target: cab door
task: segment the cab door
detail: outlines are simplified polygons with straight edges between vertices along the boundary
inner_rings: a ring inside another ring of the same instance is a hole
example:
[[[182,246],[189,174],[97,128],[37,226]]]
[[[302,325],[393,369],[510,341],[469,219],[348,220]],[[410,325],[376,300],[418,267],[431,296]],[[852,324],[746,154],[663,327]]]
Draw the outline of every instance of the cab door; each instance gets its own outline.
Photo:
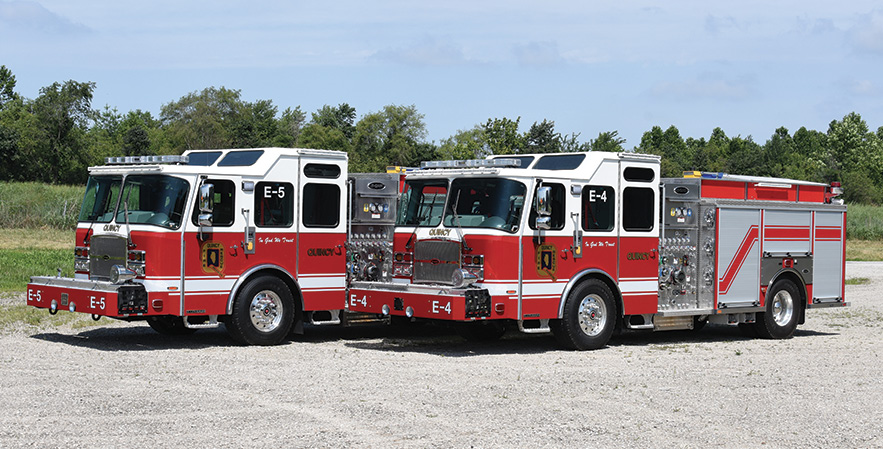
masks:
[[[300,160],[298,188],[299,192],[298,198],[299,204],[297,258],[297,280],[302,292],[304,311],[329,310],[339,310],[345,307],[345,280],[346,252],[344,247],[346,236],[346,191],[345,187],[347,164],[344,158],[324,158],[303,156]]]
[[[620,162],[620,183],[618,231],[620,235],[618,257],[619,261],[618,280],[623,299],[625,315],[657,313],[658,306],[658,250],[660,226],[659,221],[659,164],[647,161],[632,161],[625,159]]]

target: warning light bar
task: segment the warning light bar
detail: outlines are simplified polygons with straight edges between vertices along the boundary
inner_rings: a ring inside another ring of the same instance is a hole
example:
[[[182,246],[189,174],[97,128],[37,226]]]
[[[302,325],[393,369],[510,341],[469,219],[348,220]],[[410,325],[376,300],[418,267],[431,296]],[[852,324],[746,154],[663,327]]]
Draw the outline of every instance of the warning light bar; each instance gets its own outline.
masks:
[[[425,161],[421,163],[421,169],[446,168],[475,168],[498,167],[520,167],[521,160],[510,158],[497,158],[493,159],[458,160],[432,161]]]
[[[109,157],[105,158],[105,163],[109,165],[126,165],[149,164],[187,164],[189,161],[189,157],[180,155],[153,155],[151,156],[137,156],[115,157]]]
[[[683,171],[683,178],[692,178],[715,179],[722,179],[726,174],[722,172],[711,172],[689,171]]]

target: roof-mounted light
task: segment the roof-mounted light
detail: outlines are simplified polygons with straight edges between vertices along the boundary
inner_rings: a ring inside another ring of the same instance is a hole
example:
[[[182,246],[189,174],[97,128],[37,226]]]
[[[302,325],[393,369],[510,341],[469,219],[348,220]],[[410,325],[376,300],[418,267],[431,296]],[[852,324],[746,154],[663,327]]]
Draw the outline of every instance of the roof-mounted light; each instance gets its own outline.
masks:
[[[493,159],[458,160],[432,161],[425,161],[421,163],[421,168],[425,169],[444,168],[467,168],[506,167],[519,167],[521,164],[521,160],[512,158],[497,158]]]
[[[105,158],[105,163],[109,165],[126,165],[149,164],[187,164],[189,161],[189,157],[180,155],[152,155],[150,156],[137,156],[115,157],[109,157]]]

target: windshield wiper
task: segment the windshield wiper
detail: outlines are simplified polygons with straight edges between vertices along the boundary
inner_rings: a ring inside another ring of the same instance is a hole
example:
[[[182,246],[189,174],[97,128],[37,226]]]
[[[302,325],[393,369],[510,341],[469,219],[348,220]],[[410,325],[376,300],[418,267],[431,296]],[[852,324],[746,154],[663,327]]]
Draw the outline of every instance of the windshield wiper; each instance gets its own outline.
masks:
[[[461,241],[463,246],[464,251],[471,251],[472,249],[467,243],[464,235],[462,231],[459,215],[456,211],[458,207],[460,196],[462,190],[458,190],[457,195],[452,211],[454,218],[456,222],[456,228]]]

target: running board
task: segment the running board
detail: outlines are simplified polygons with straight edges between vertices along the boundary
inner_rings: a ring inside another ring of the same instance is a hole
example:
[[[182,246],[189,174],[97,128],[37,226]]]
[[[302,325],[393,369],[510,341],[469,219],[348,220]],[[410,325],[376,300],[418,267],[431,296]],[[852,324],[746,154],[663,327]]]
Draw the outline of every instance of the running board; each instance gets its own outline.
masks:
[[[359,326],[363,325],[386,324],[386,325],[390,324],[390,317],[371,313],[345,312],[342,317],[342,322],[343,326]]]
[[[518,320],[518,328],[520,332],[530,334],[536,334],[547,333],[551,332],[548,319],[542,319],[538,320]],[[527,325],[526,327],[525,322]]]
[[[341,324],[340,314],[340,310],[331,310],[327,311],[314,311],[309,313],[310,324],[318,326],[322,326],[337,325]]]
[[[208,321],[203,323],[190,323],[187,316],[183,316],[183,322],[185,327],[191,329],[210,329],[219,327],[218,315],[208,315]]]

